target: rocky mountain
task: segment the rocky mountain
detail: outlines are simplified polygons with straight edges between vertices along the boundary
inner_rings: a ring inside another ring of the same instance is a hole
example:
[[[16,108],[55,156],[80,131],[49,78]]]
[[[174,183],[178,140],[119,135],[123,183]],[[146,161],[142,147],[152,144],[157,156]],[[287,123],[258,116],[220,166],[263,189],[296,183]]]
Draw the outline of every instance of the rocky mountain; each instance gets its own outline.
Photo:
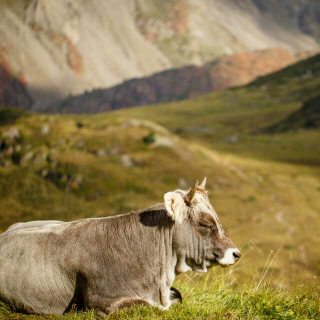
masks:
[[[171,1],[151,0],[111,0],[107,1],[63,0],[58,1],[48,0],[0,0],[0,27],[1,51],[6,52],[6,58],[15,74],[23,73],[36,103],[33,108],[37,110],[55,100],[96,88],[110,87],[132,78],[147,76],[160,71],[192,64],[201,65],[223,55],[279,47],[294,52],[313,50],[319,49],[320,11],[318,0],[265,1],[261,0],[246,0],[242,1],[230,0],[175,0]]]
[[[94,113],[123,108],[153,104],[186,99],[194,97],[228,87],[242,85],[246,84],[260,76],[277,71],[312,54],[311,52],[295,55],[283,49],[268,49],[257,51],[224,56],[214,61],[201,66],[189,66],[161,72],[148,77],[137,79],[133,79],[108,89],[100,89],[89,92],[58,101],[48,106],[45,111],[49,113]]]
[[[139,29],[144,36],[158,47],[175,66],[192,63],[201,64],[215,57],[223,55],[276,47],[280,47],[292,51],[308,50],[314,47],[319,39],[320,6],[318,0],[272,0],[268,1],[262,0],[217,0],[213,1],[203,0],[146,1],[141,0],[136,2],[136,22]]]
[[[294,131],[298,130],[307,129],[320,129],[320,96],[318,95],[306,101],[301,108],[291,114],[285,119],[263,130],[263,132],[273,133],[280,132]]]
[[[0,51],[0,107],[6,106],[10,106],[19,107],[26,109],[30,109],[33,103],[33,100],[27,91],[25,82],[22,75],[14,76],[11,71],[6,61],[2,57]]]

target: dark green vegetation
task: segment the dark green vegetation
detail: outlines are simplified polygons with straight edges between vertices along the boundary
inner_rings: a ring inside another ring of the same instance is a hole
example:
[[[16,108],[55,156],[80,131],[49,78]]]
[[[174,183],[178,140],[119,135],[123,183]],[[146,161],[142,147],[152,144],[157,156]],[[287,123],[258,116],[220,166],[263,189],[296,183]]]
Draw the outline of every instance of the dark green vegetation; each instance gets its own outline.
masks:
[[[0,107],[0,125],[7,125],[13,123],[18,119],[23,116],[27,116],[28,114],[28,112],[26,110],[19,108],[6,107],[2,107],[1,109]]]
[[[286,119],[265,129],[261,132],[271,133],[291,131],[295,130],[308,129],[320,129],[320,96],[317,96],[305,102],[301,108],[295,112],[294,112]]]
[[[257,134],[260,130],[285,119],[318,93],[320,85],[320,55],[280,72],[258,80],[248,86],[226,90],[183,102],[87,116],[24,115],[1,126],[0,175],[1,231],[14,222],[38,219],[71,219],[111,215],[126,212],[160,202],[165,192],[178,188],[188,188],[195,180],[207,175],[211,201],[226,231],[242,251],[244,257],[232,268],[233,289],[218,277],[216,281],[207,281],[205,285],[195,279],[188,284],[180,277],[179,285],[186,302],[166,313],[150,308],[139,308],[114,314],[110,319],[127,318],[149,318],[258,319],[319,319],[319,306],[318,289],[308,289],[295,284],[311,280],[317,286],[320,262],[319,230],[320,216],[320,131],[315,129],[269,134]],[[0,316],[4,318],[21,319],[19,315],[2,310]],[[85,315],[73,314],[65,318],[76,319]],[[287,287],[293,288],[292,294],[285,291]],[[92,319],[92,314],[88,313],[85,318]]]

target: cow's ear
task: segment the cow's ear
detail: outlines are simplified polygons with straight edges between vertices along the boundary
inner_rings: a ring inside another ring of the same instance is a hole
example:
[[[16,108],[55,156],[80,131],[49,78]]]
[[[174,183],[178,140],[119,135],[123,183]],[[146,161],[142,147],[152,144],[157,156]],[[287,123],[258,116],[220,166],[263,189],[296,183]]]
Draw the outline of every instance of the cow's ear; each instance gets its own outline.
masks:
[[[175,192],[169,192],[164,195],[165,206],[168,214],[172,219],[173,220],[179,223],[181,223],[184,219],[186,215],[187,209],[187,207],[184,200],[181,195]]]

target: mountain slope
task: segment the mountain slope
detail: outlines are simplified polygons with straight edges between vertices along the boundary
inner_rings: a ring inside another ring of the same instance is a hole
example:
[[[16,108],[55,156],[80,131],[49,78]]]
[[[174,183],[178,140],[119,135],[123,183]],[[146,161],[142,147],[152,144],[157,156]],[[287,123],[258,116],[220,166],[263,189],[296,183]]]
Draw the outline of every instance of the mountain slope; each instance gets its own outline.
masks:
[[[78,94],[94,88],[109,87],[127,79],[149,75],[169,68],[193,64],[202,64],[222,55],[276,47],[281,47],[290,51],[313,50],[320,49],[317,41],[319,26],[319,6],[317,0],[292,0],[289,5],[283,0],[276,8],[276,1],[268,1],[267,6],[263,1],[253,0],[240,1],[230,0],[219,0],[215,1],[199,0],[150,1],[142,0],[105,1],[65,0],[58,1],[38,0],[22,0],[16,1],[0,0],[0,36],[2,40],[1,50],[7,51],[7,59],[15,74],[23,73],[36,103],[34,108],[39,110],[48,103],[71,94]]]
[[[320,129],[320,95],[306,101],[300,109],[296,111],[291,114],[285,119],[280,122],[273,125],[261,131],[263,132],[267,132],[271,133],[282,132],[305,129]]]
[[[318,46],[316,42],[319,37],[319,19],[320,7],[317,0],[294,0],[289,2],[284,0],[273,0],[269,1],[261,0],[247,0],[243,1],[231,0],[201,1],[195,0],[149,1],[137,0],[137,25],[143,35],[158,47],[175,66],[192,63],[200,64],[220,55],[277,47],[281,47],[291,51],[309,50]]]
[[[109,117],[118,116],[152,120],[156,120],[160,124],[177,133],[183,138],[207,144],[216,150],[250,158],[267,159],[295,163],[301,163],[319,165],[320,146],[318,142],[319,131],[311,130],[309,133],[278,135],[271,139],[268,135],[252,135],[260,130],[286,119],[291,113],[298,110],[306,100],[313,98],[318,93],[320,85],[320,54],[288,67],[282,70],[260,78],[246,86],[227,89],[177,103],[171,103],[160,105],[150,108],[149,106],[110,112]],[[304,147],[304,141],[307,135],[312,147]],[[286,139],[290,140],[293,144],[288,145]],[[299,152],[301,148],[305,148],[303,152]]]
[[[161,72],[148,77],[137,79],[133,79],[111,88],[95,90],[76,96],[72,96],[68,98],[49,105],[45,110],[47,113],[94,113],[123,108],[175,101],[186,99],[232,86],[236,86],[245,84],[260,76],[279,70],[301,59],[312,55],[312,52],[300,53],[298,57],[283,49],[269,49],[245,53],[224,56],[203,66],[190,66]]]
[[[1,9],[0,35],[8,53],[7,58],[13,68],[25,74],[32,93],[40,105],[71,93],[78,93],[91,88],[110,85],[132,76],[140,76],[162,70],[170,66],[169,62],[159,51],[143,38],[135,26],[132,12],[135,8],[127,1],[104,1],[100,0],[93,2],[83,1],[61,1],[25,0],[23,1],[16,1],[9,5],[7,1],[0,1]]]

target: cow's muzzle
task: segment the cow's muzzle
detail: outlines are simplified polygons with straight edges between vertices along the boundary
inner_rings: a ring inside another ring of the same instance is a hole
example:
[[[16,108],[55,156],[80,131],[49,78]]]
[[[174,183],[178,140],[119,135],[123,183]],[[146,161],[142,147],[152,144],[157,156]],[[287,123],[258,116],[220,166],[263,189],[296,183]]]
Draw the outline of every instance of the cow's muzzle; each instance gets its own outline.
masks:
[[[217,259],[218,263],[222,266],[228,266],[232,265],[238,261],[240,259],[241,255],[240,251],[236,248],[230,248],[226,250],[223,257],[219,259]]]

